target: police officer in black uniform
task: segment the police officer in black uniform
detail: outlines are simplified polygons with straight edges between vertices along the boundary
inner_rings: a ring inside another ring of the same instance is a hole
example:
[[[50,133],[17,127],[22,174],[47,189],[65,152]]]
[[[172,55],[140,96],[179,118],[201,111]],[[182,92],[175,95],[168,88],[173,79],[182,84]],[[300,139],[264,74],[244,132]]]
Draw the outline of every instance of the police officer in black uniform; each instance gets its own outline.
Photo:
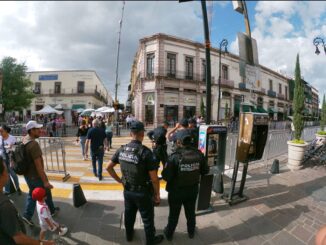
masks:
[[[163,166],[164,166],[167,160],[168,156],[167,151],[166,136],[169,125],[167,121],[165,121],[162,126],[157,127],[153,130],[149,131],[147,135],[152,142],[152,147],[155,161],[159,163],[162,162]]]
[[[188,121],[189,127],[188,125],[188,129],[192,139],[191,140],[191,144],[194,148],[198,148],[199,129],[197,126],[197,123],[195,119],[194,118],[190,118]]]
[[[140,212],[144,226],[147,245],[158,244],[164,239],[163,235],[159,235],[155,236],[154,215],[154,205],[160,205],[160,193],[159,180],[157,174],[158,164],[154,162],[152,151],[142,144],[144,137],[144,123],[137,121],[131,122],[130,130],[130,134],[132,138],[131,142],[117,150],[108,164],[107,170],[112,177],[118,182],[123,184],[124,188],[125,214],[125,219],[126,237],[127,241],[132,241],[134,232],[134,226],[137,210]],[[122,179],[117,175],[114,169],[115,164],[120,164],[122,175]]]
[[[185,213],[187,221],[187,229],[189,238],[193,238],[194,236],[196,222],[195,215],[195,205],[198,191],[200,176],[208,173],[209,168],[204,158],[204,155],[197,149],[191,146],[191,136],[188,130],[183,130],[176,133],[177,145],[176,152],[169,157],[166,165],[162,173],[163,179],[167,181],[166,189],[168,193],[169,212],[168,223],[164,230],[167,240],[171,241],[173,237],[174,232],[177,225],[180,212],[182,205],[184,206]]]

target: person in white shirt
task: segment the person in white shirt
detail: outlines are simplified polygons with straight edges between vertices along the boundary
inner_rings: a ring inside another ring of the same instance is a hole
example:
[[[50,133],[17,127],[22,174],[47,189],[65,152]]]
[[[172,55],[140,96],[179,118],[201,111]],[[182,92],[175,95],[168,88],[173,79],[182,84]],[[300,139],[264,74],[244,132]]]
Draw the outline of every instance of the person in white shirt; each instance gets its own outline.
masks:
[[[16,142],[16,138],[14,136],[10,135],[11,128],[5,125],[3,125],[0,129],[0,135],[1,133],[0,142],[0,156],[3,158],[7,168],[8,173],[10,177],[13,181],[15,186],[15,188],[18,194],[21,195],[21,190],[19,186],[19,181],[17,176],[13,169],[11,167],[10,160],[10,156],[12,152],[13,148],[13,146]],[[10,191],[10,178],[9,180],[5,187],[5,193],[6,195],[11,194]]]
[[[46,197],[46,192],[44,188],[40,187],[33,189],[32,196],[33,200],[37,201],[37,211],[41,230],[39,239],[44,241],[46,231],[58,231],[60,236],[64,236],[68,231],[68,228],[54,221],[50,211],[45,201]]]

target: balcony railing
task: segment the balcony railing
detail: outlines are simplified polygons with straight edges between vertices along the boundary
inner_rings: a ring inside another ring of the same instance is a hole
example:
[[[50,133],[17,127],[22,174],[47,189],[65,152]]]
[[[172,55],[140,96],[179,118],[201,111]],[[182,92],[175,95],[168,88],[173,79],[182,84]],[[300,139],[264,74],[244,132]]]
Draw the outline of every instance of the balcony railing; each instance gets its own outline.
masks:
[[[239,89],[241,90],[245,90],[246,88],[246,84],[244,83],[239,83]]]
[[[143,72],[139,73],[139,77],[142,79],[147,80],[152,80],[156,77],[165,77],[171,79],[185,80],[192,81],[205,81],[205,78],[203,74],[192,73],[183,71],[179,71],[167,70],[167,71],[155,73],[147,73],[147,74]],[[212,75],[211,82],[212,84],[217,82],[213,76]]]
[[[221,78],[221,86],[226,86],[227,87],[234,88],[234,81],[225,79],[223,78]]]
[[[261,89],[261,93],[266,94],[266,89],[262,88]]]
[[[83,91],[79,89],[72,89],[74,88],[69,89],[65,88],[61,88],[61,90],[59,91],[55,91],[55,89],[41,89],[36,91],[34,90],[32,91],[36,94],[38,94],[42,96],[61,96],[59,95],[68,96],[78,96],[83,95],[90,96],[94,96],[98,99],[106,103],[107,103],[107,99],[105,95],[94,89],[84,89],[84,91]]]
[[[268,91],[267,95],[271,97],[274,97],[275,99],[276,95],[276,92],[271,90],[268,90]]]
[[[281,94],[278,94],[278,99],[284,100],[285,99],[285,95]]]

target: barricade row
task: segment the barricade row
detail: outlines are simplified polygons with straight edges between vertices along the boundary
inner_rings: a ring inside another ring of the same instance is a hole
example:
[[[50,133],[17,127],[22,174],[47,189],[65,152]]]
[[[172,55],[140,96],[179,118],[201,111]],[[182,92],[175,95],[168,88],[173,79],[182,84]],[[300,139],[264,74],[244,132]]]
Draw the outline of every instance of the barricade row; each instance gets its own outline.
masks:
[[[291,138],[291,131],[287,130],[283,130],[281,131],[269,131],[269,132],[263,156],[261,160],[252,162],[253,163],[258,163],[263,161],[267,162],[280,156],[288,152],[288,147],[287,143]],[[225,161],[226,169],[232,169],[236,158],[236,152],[238,136],[237,134],[229,134],[227,138],[226,155]],[[303,129],[302,138],[308,142],[312,141],[315,137],[315,135],[319,129],[319,127],[307,127]]]
[[[63,181],[67,180],[70,176],[67,172],[66,163],[66,156],[65,145],[63,139],[59,137],[41,137],[37,139],[36,139],[40,146],[42,151],[44,162],[44,166],[46,171],[52,173],[60,174],[63,175]],[[17,142],[21,142],[23,137],[21,136],[16,136],[16,138]]]

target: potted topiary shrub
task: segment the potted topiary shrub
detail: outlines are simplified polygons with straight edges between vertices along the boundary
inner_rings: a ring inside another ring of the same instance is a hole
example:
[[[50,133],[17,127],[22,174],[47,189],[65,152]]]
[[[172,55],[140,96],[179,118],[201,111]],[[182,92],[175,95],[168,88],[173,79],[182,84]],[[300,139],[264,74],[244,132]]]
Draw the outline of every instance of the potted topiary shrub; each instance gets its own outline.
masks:
[[[302,163],[304,156],[306,146],[307,147],[308,143],[301,139],[302,132],[304,128],[303,109],[304,111],[304,86],[301,77],[300,65],[299,60],[299,56],[298,54],[296,59],[295,74],[295,83],[293,103],[293,107],[294,113],[293,117],[294,133],[294,139],[287,142],[288,146],[288,163],[287,165],[291,171],[302,169]]]
[[[326,121],[326,104],[325,95],[324,93],[323,100],[321,114],[320,127],[321,131],[317,132],[316,136],[317,144],[318,145],[326,144],[326,133],[325,129]]]

